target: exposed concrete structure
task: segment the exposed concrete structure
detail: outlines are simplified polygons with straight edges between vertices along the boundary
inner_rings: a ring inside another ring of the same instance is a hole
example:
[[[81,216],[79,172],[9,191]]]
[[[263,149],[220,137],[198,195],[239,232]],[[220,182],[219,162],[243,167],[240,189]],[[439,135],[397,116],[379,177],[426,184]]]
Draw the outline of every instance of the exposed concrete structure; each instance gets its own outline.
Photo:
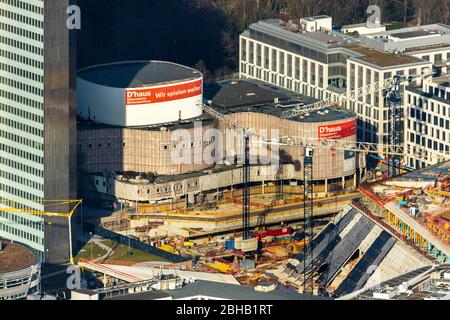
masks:
[[[391,234],[372,221],[356,208],[347,206],[336,218],[334,222],[329,224],[315,239],[314,263],[315,283],[323,290],[328,291],[330,295],[337,297],[348,294],[354,291],[383,282],[391,278],[424,266],[430,266],[431,262],[403,243]],[[303,255],[301,254],[295,259],[288,262],[287,267],[280,277],[281,281],[288,281],[300,287],[303,282],[302,274],[303,268]]]
[[[127,128],[103,125],[80,121],[78,129],[78,159],[80,169],[87,173],[80,182],[94,192],[129,201],[151,202],[171,199],[176,200],[201,193],[222,191],[234,187],[239,188],[242,183],[242,168],[234,162],[241,162],[242,136],[234,134],[222,123],[205,114],[194,119],[144,127]],[[275,89],[255,81],[231,81],[218,85],[210,103],[215,109],[238,122],[243,127],[250,128],[269,141],[283,136],[337,139],[356,142],[356,128],[355,115],[347,110],[326,108],[297,119],[289,120],[281,118],[283,110],[313,100],[284,90]],[[324,147],[315,151],[313,174],[316,185],[325,187],[322,192],[326,194],[355,188],[357,181],[365,168],[365,159],[354,153],[342,150],[334,150]],[[302,148],[285,146],[267,148],[266,153],[261,153],[261,148],[255,143],[251,150],[251,154],[259,157],[256,166],[251,167],[250,182],[255,185],[269,185],[275,181],[282,180],[287,184],[300,185],[303,178],[302,164],[304,157]],[[174,155],[186,152],[192,161],[174,160]],[[217,128],[220,137],[208,138],[208,131]],[[214,148],[213,163],[206,161],[205,157]],[[180,141],[179,130],[184,130]],[[264,160],[270,164],[263,165]]]

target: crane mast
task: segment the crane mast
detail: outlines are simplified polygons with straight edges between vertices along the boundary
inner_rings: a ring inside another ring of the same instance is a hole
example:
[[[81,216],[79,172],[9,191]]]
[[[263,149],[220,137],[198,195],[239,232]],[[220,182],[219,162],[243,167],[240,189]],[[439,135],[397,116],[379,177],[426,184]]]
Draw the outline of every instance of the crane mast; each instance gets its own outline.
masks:
[[[314,152],[313,148],[305,147],[304,164],[304,227],[304,239],[305,243],[304,252],[304,277],[303,282],[304,288],[304,292],[312,293],[314,285],[314,280],[312,271],[310,275],[308,271],[307,257],[313,258],[313,241],[314,237],[313,214],[313,205],[314,197],[312,180],[313,182],[313,160]]]
[[[250,178],[250,139],[249,130],[245,129],[236,121],[227,116],[222,114],[209,106],[204,104],[197,105],[211,116],[216,119],[225,123],[229,127],[238,131],[240,131],[243,136],[243,155],[242,180],[243,184],[242,207],[242,227],[243,239],[246,240],[250,238],[250,223],[251,219],[250,214],[250,188],[249,184]]]
[[[244,162],[242,170],[243,170],[243,239],[246,240],[250,238],[250,190],[249,186],[250,176],[250,151],[249,136],[244,134]]]

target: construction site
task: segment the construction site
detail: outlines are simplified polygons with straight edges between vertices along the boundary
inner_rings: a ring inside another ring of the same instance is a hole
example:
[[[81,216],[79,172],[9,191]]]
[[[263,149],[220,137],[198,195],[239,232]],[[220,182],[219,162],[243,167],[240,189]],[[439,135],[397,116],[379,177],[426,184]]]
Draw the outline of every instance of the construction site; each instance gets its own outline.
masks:
[[[450,193],[449,182],[450,184],[449,168],[450,164],[447,162],[399,176],[360,186],[359,189],[364,196],[360,205],[371,212],[377,212],[376,216],[393,229],[408,242],[415,246],[422,253],[441,263],[449,263],[450,252],[449,248],[450,232],[449,202]]]
[[[71,299],[128,299],[139,294],[146,299],[226,299],[235,297],[313,299],[411,298],[449,300],[447,266],[450,262],[450,161],[445,146],[404,131],[417,129],[405,116],[426,120],[426,115],[405,111],[424,97],[404,99],[408,92],[425,88],[446,69],[422,57],[381,51],[377,38],[349,38],[331,31],[331,17],[317,16],[302,21],[311,31],[289,30],[294,22],[275,19],[253,25],[241,36],[240,75],[204,85],[201,72],[185,66],[163,61],[125,61],[84,68],[78,74],[77,162],[79,173],[78,193],[83,200],[65,203],[71,207],[68,213],[47,212],[49,205],[27,213],[38,217],[44,238],[55,234],[59,222],[70,239],[58,250],[82,270],[81,288],[71,291]],[[0,217],[11,220],[23,211],[10,199],[3,199]],[[49,262],[47,242],[31,238],[30,243],[38,246],[39,258]],[[426,153],[405,144],[405,137],[423,145],[433,145],[436,152]],[[292,45],[305,56],[296,56],[283,49]],[[94,214],[83,220],[82,203]],[[445,127],[445,121],[434,116],[434,126]],[[275,38],[284,35],[283,41],[275,40],[282,48],[271,47]],[[449,29],[435,25],[447,37]],[[16,229],[2,227],[6,233]],[[255,70],[255,59],[261,68]],[[400,33],[400,38],[413,35]]]
[[[448,261],[447,242],[443,248],[434,239],[438,226],[448,230],[448,224],[436,223],[436,210],[445,208],[446,178],[442,173],[435,181],[429,182],[420,193],[404,183],[397,187],[393,183],[411,175],[414,187],[421,186],[420,173],[402,164],[399,141],[392,141],[393,145],[358,142],[356,138],[356,120],[353,115],[339,107],[349,99],[363,97],[366,93],[360,88],[347,97],[318,101],[248,80],[232,80],[217,84],[211,99],[200,105],[209,125],[224,131],[229,127],[239,133],[233,140],[241,140],[240,151],[234,150],[234,155],[240,157],[237,163],[217,163],[204,171],[184,172],[180,165],[171,171],[175,174],[147,176],[129,172],[110,174],[89,173],[99,198],[115,194],[122,209],[102,219],[94,233],[102,238],[94,243],[105,250],[95,256],[78,258],[78,265],[94,272],[107,291],[116,287],[149,281],[156,276],[169,275],[189,281],[195,279],[257,288],[267,283],[277,283],[303,295],[337,299],[419,269]],[[279,168],[275,171],[263,163],[250,164],[251,151],[255,143],[249,128],[255,132],[273,125],[282,129],[278,138],[267,136],[262,141],[271,148],[280,148]],[[376,205],[393,201],[409,215],[428,217],[424,225],[436,227],[430,234],[420,234],[406,226],[396,214],[381,214]],[[387,91],[387,102],[393,104],[398,101],[395,89],[413,78],[395,77],[375,85],[370,85],[364,90]],[[82,130],[92,130],[90,144],[96,145],[104,135],[96,125],[89,125]],[[102,167],[90,149],[87,158],[91,167]],[[174,144],[162,139],[163,149],[177,149]],[[367,170],[366,155],[377,165]],[[142,252],[153,255],[146,261],[142,260]],[[138,148],[139,140],[126,141]],[[429,201],[427,209],[416,202]],[[125,252],[120,255],[116,252],[121,246]],[[382,146],[386,158],[379,157]],[[184,122],[188,130],[195,128]],[[182,145],[198,144],[182,141]]]

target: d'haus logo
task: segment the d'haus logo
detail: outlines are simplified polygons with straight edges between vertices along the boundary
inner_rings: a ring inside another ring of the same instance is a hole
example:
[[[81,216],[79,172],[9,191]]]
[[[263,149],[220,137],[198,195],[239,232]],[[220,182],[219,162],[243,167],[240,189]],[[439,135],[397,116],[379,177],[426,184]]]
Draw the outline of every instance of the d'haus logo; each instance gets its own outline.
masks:
[[[152,96],[152,92],[150,91],[127,91],[127,98],[143,98],[150,97]]]
[[[354,120],[338,124],[322,126],[319,126],[319,130],[318,135],[319,135],[319,139],[341,139],[356,135],[356,122],[357,121]]]
[[[320,130],[320,134],[331,134],[339,132],[343,131],[342,130],[342,126],[337,126],[335,127],[321,127]]]
[[[197,96],[202,94],[202,80],[198,79],[187,83],[163,86],[161,87],[153,87],[134,89],[126,89],[126,106],[135,105],[140,105],[156,103],[165,102],[188,98]]]

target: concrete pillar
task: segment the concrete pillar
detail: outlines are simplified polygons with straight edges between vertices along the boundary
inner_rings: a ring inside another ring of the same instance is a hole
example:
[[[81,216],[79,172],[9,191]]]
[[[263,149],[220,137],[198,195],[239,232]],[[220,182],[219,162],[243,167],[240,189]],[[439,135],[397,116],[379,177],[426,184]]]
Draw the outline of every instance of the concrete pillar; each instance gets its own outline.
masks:
[[[104,287],[107,287],[107,283],[108,283],[106,272],[103,277],[103,283]]]
[[[345,177],[342,177],[342,190],[345,190]]]
[[[356,188],[357,186],[357,177],[356,172],[353,176],[353,187]]]
[[[329,195],[328,194],[328,179],[325,179],[325,196]]]

